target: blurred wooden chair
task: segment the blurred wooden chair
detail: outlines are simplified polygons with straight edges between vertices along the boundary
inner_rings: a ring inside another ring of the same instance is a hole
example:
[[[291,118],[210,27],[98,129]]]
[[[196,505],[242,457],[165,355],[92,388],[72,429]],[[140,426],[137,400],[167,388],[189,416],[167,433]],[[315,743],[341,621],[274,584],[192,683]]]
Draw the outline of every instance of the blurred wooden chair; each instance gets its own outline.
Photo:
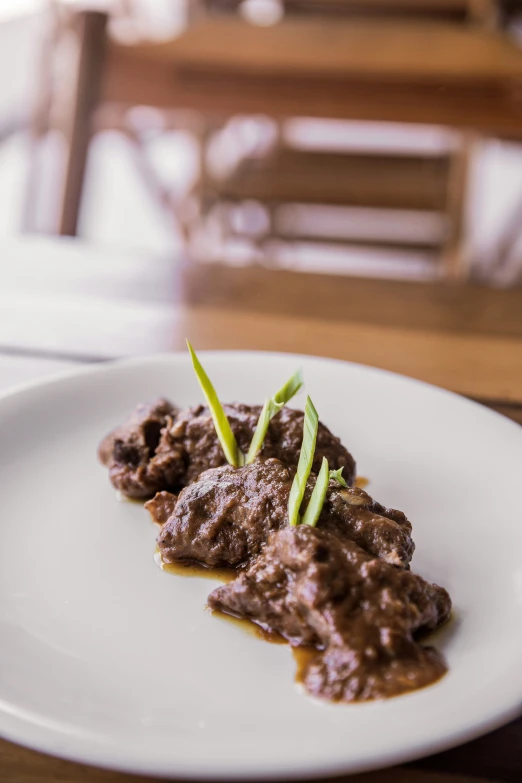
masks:
[[[458,143],[437,154],[392,154],[384,148],[376,153],[309,151],[289,148],[284,142],[284,129],[279,132],[280,142],[267,157],[243,158],[232,173],[220,178],[208,176],[205,206],[208,210],[224,201],[219,212],[229,233],[233,233],[234,205],[254,201],[265,207],[268,224],[260,239],[262,243],[275,238],[291,241],[339,242],[363,246],[435,252],[445,273],[453,277],[465,277],[470,269],[464,246],[464,231],[468,175],[474,142],[472,134],[462,133]],[[438,239],[427,238],[421,243],[415,236],[398,241],[359,233],[352,238],[305,232],[286,234],[278,217],[282,206],[290,204],[358,207],[381,210],[393,209],[399,222],[397,210],[436,212],[446,220]],[[497,22],[498,6],[489,0],[335,0],[276,0],[270,5],[280,7],[286,18],[327,16],[353,20],[368,19],[455,23],[494,28]],[[206,12],[215,16],[235,13],[254,5],[248,0],[201,0]]]
[[[281,147],[262,165],[250,160],[227,181],[209,180],[207,171],[194,194],[201,204],[223,197],[236,199],[253,198],[279,203],[301,197],[333,203],[355,203],[386,207],[431,208],[449,213],[451,225],[443,252],[443,273],[449,278],[465,278],[469,270],[462,243],[467,176],[472,137],[477,133],[514,138],[522,137],[522,52],[506,37],[491,29],[495,14],[494,0],[364,0],[321,0],[321,13],[328,5],[337,16],[310,14],[319,4],[310,0],[284,0],[288,13],[280,23],[265,28],[249,24],[235,13],[238,3],[219,0],[204,3],[193,0],[193,23],[176,40],[122,44],[107,36],[105,15],[85,12],[75,20],[81,50],[74,73],[74,100],[69,102],[66,113],[68,147],[59,220],[60,234],[75,234],[88,148],[95,112],[105,105],[143,105],[188,111],[201,131],[202,161],[209,128],[235,115],[263,114],[281,121],[293,117],[307,117],[443,125],[465,133],[457,154],[445,158],[415,161],[413,156],[389,157],[345,155],[320,159],[301,152]],[[406,21],[376,17],[360,18],[361,8],[406,14],[414,7],[432,18]],[[448,15],[459,18],[459,24],[448,23]],[[432,21],[438,9],[444,21]],[[379,179],[377,169],[381,164],[385,175]]]
[[[284,13],[304,15],[333,15],[348,18],[376,16],[380,18],[418,19],[457,22],[477,21],[481,24],[494,20],[498,12],[498,3],[487,0],[438,0],[271,0],[275,4],[279,4]],[[249,0],[199,0],[209,13],[232,13],[248,5]]]

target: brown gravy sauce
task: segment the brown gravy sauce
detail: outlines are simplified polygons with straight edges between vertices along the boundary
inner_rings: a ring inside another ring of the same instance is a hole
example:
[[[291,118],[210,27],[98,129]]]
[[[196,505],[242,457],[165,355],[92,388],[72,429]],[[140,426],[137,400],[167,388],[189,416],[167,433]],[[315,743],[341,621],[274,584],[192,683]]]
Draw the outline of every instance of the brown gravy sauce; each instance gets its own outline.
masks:
[[[309,666],[322,655],[323,651],[310,646],[301,646],[291,647],[288,641],[279,633],[266,629],[246,618],[239,618],[217,610],[209,612],[213,617],[230,623],[240,628],[244,632],[260,640],[271,644],[286,645],[290,647],[296,665],[295,678],[296,684],[300,685],[304,683]],[[224,583],[228,583],[236,577],[237,571],[231,568],[205,568],[198,564],[169,564],[163,562],[160,552],[157,548],[154,557],[156,563],[162,570],[175,575],[210,579]],[[454,618],[451,614],[447,621],[441,626],[433,631],[424,631],[414,636],[426,646],[441,629],[447,628]]]
[[[306,646],[291,647],[286,639],[279,633],[265,629],[249,619],[235,617],[215,609],[210,615],[216,618],[232,624],[259,640],[273,644],[290,646],[291,651],[296,665],[295,682],[302,685],[305,680],[307,671],[310,665],[324,653],[314,647]],[[154,557],[156,564],[164,571],[177,576],[203,578],[229,584],[237,575],[237,570],[232,568],[206,568],[194,563],[178,563],[174,564],[166,563],[162,560],[160,552],[157,548]],[[440,628],[433,631],[426,631],[415,635],[418,641],[422,641],[423,646],[432,641],[433,637],[442,629],[446,629],[453,620],[453,614]],[[355,486],[362,489],[368,486],[370,480],[362,476],[355,479]]]
[[[302,684],[306,677],[306,673],[310,665],[324,653],[324,652],[310,646],[301,646],[291,647],[288,641],[279,633],[267,630],[248,619],[242,618],[237,618],[233,616],[217,610],[211,612],[212,616],[224,620],[237,626],[243,631],[256,638],[272,644],[283,645],[289,646],[296,665],[295,680],[296,684]]]
[[[147,502],[148,498],[134,498],[126,495],[122,492],[120,490],[116,490],[115,494],[117,502],[135,504],[143,506]]]
[[[243,618],[238,618],[214,609],[211,613],[212,616],[222,620],[225,620],[240,628],[250,635],[269,643],[273,644],[284,645],[288,644],[287,640],[277,632],[266,630],[249,619]]]
[[[298,647],[293,647],[292,652],[296,665],[295,682],[298,684],[302,684],[305,680],[308,667],[323,654],[322,652],[313,647],[307,646],[300,646]]]
[[[447,619],[435,629],[422,629],[414,633],[413,636],[416,641],[424,647],[432,647],[437,640],[438,637],[444,633],[451,632],[454,626],[456,626],[457,622],[454,609],[453,608]]]
[[[161,570],[180,576],[189,577],[194,577],[210,579],[224,583],[230,583],[237,575],[237,571],[232,568],[205,568],[197,564],[170,563],[166,563],[162,560],[160,551],[157,548],[154,557],[156,563]]]

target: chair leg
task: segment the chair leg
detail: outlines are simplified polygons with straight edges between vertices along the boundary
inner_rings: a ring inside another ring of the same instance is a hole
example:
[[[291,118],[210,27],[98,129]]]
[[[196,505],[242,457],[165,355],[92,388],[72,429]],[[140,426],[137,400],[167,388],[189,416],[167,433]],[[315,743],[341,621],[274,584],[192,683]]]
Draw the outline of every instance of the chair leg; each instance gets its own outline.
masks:
[[[99,100],[100,84],[103,72],[106,34],[107,15],[99,12],[83,12],[75,18],[79,48],[75,72],[72,81],[72,97],[65,113],[63,129],[67,144],[65,172],[60,204],[58,230],[59,234],[73,236],[77,233],[78,222],[88,150],[93,128],[93,116]]]
[[[34,104],[30,115],[29,126],[29,138],[28,171],[26,177],[21,229],[25,233],[31,233],[41,229],[39,218],[39,206],[41,195],[41,180],[40,171],[42,162],[43,146],[43,141],[49,131],[52,105],[53,83],[53,56],[60,33],[58,17],[49,15],[48,28],[44,36],[38,61],[38,68]]]
[[[471,266],[467,244],[466,227],[466,215],[468,204],[468,188],[470,171],[476,139],[473,134],[464,134],[460,148],[453,153],[448,190],[448,205],[447,212],[450,223],[450,235],[443,252],[442,260],[444,276],[449,280],[463,282],[469,278],[471,271]]]
[[[215,200],[213,190],[209,183],[209,176],[207,160],[208,145],[213,133],[219,125],[209,117],[199,115],[191,126],[192,134],[197,144],[198,156],[198,171],[197,176],[190,189],[182,201],[177,206],[177,216],[185,243],[188,246],[196,229],[200,227]]]
[[[522,272],[522,261],[514,258],[515,249],[519,244],[522,233],[522,199],[519,199],[515,205],[507,221],[498,243],[495,261],[491,273],[494,279],[499,280],[506,277],[508,274],[511,282],[518,278]],[[509,275],[510,269],[514,264],[515,270]]]

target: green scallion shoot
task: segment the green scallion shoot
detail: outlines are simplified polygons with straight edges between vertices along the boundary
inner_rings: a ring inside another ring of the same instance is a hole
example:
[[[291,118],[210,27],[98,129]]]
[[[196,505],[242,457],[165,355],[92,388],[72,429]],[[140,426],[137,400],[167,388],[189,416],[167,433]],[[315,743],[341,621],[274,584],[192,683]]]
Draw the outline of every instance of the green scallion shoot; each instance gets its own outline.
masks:
[[[227,460],[232,466],[237,467],[244,465],[244,456],[240,449],[230,426],[230,424],[213,386],[189,341],[187,339],[187,344],[190,354],[195,372],[204,395],[212,417],[217,435]]]
[[[251,444],[248,452],[246,456],[246,464],[250,464],[255,458],[262,447],[264,442],[270,421],[298,392],[303,387],[303,380],[301,371],[299,369],[288,381],[272,398],[266,400],[259,417]]]
[[[275,403],[285,405],[300,391],[304,383],[302,371],[298,370],[274,396],[273,399]]]
[[[288,511],[289,523],[292,527],[300,524],[300,510],[304,495],[308,478],[313,464],[318,428],[318,414],[310,398],[311,397],[307,397],[305,408],[302,445],[296,474],[294,478],[289,497]]]
[[[328,462],[325,456],[323,457],[322,464],[317,480],[307,507],[302,519],[301,524],[307,525],[315,527],[322,511],[329,483],[330,475]]]
[[[348,488],[347,483],[343,477],[342,474],[344,468],[342,467],[336,471],[332,470],[329,473],[329,479],[334,480],[344,488]]]

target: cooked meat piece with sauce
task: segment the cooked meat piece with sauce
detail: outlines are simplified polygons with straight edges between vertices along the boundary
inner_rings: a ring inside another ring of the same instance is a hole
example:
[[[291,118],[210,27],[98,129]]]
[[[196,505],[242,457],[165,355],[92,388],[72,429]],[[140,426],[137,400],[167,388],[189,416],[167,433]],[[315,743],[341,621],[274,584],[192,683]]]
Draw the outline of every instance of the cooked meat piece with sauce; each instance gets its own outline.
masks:
[[[150,513],[152,520],[158,525],[163,526],[169,519],[173,515],[178,498],[177,495],[164,491],[157,493],[154,497],[146,502],[145,507]]]
[[[139,406],[127,422],[105,438],[98,450],[100,460],[109,467],[110,478],[115,488],[132,497],[148,497],[161,490],[176,492],[195,481],[203,471],[226,464],[225,456],[218,440],[210,413],[206,407],[199,405],[179,412],[164,399],[152,404]],[[260,456],[265,459],[275,457],[286,465],[294,467],[298,462],[302,438],[304,413],[285,407],[270,423]],[[349,485],[355,480],[355,461],[337,438],[320,422],[318,431],[314,470],[319,470],[323,456],[327,457],[331,469],[343,468],[343,476]],[[247,453],[262,407],[234,403],[223,406],[241,450]]]
[[[196,562],[208,567],[239,566],[258,554],[270,531],[279,528],[286,523],[288,498],[292,481],[291,471],[276,459],[260,460],[239,469],[227,465],[204,472],[199,479],[181,492],[173,514],[159,534],[158,545],[164,562]],[[156,512],[149,503],[145,504],[155,520]]]
[[[239,469],[227,465],[204,472],[198,480],[182,491],[172,513],[158,537],[158,544],[164,562],[196,562],[207,567],[242,566],[259,553],[270,532],[285,527],[288,523],[287,507],[294,472],[273,457],[266,461],[260,460]],[[411,536],[411,525],[402,512],[386,509],[359,488],[342,488],[337,482],[331,481],[318,526],[335,534],[342,540],[346,538],[353,540],[369,553],[393,564],[407,566],[415,549]],[[166,516],[161,499],[155,499],[146,505],[154,520],[161,524]],[[312,492],[312,483],[308,483],[305,504]]]
[[[185,477],[185,485],[192,484],[204,470],[226,464],[226,460],[216,434],[213,422],[208,409],[203,404],[181,412],[166,438],[169,442],[176,443],[182,442],[187,458],[187,471]],[[285,407],[271,421],[259,456],[264,459],[277,458],[286,466],[296,466],[299,458],[303,434],[304,412]],[[351,455],[325,425],[319,423],[313,470],[319,471],[323,456],[328,459],[331,469],[343,468],[343,474],[347,483],[351,485],[355,478],[355,461]],[[262,407],[234,403],[223,406],[239,446],[244,453],[248,451]]]
[[[110,479],[114,487],[130,497],[139,498],[149,497],[162,490],[175,490],[181,483],[185,470],[182,453],[174,447],[165,450],[162,433],[171,427],[178,410],[165,399],[159,399],[152,403],[138,406],[125,424],[116,429],[103,440],[98,449],[99,460],[108,467]]]
[[[383,644],[379,630],[364,626],[364,642],[367,646],[357,648],[354,644],[339,646],[334,645],[311,659],[302,675],[302,682],[306,690],[313,696],[331,701],[358,702],[395,697],[434,684],[447,672],[447,666],[442,655],[434,648],[421,646],[407,632],[401,637],[402,630],[389,644],[386,638]]]
[[[384,507],[363,490],[357,487],[341,488],[336,483],[331,482],[318,524],[323,529],[327,529],[343,538],[348,537],[370,554],[378,557],[393,565],[406,566],[412,558],[415,546],[411,538],[412,528],[411,523],[401,511]]]
[[[213,591],[208,600],[209,608],[251,620],[269,630],[278,632],[294,646],[309,645],[322,651],[310,659],[302,681],[312,695],[335,701],[362,701],[398,695],[435,682],[447,671],[443,658],[435,650],[422,648],[415,640],[413,634],[422,629],[434,629],[448,618],[451,610],[451,601],[446,591],[405,570],[368,555],[355,543],[347,539],[343,541],[327,530],[301,525],[271,533],[266,547],[257,559],[232,582]]]
[[[225,456],[218,440],[210,412],[204,405],[198,405],[181,412],[169,432],[165,433],[165,443],[182,444],[186,458],[187,468],[184,480],[185,485],[192,484],[206,469],[219,467],[226,464]],[[303,437],[303,412],[284,407],[271,421],[259,456],[264,459],[276,458],[286,465],[292,467],[297,466]],[[317,444],[314,461],[314,470],[320,469],[323,456],[327,458],[332,469],[344,468],[343,474],[347,484],[352,484],[355,478],[355,461],[351,455],[325,425],[320,423],[317,435]],[[261,405],[247,405],[237,402],[223,407],[240,448],[245,455],[249,448],[261,410]]]
[[[137,448],[156,447],[159,442],[162,429],[166,426],[168,419],[172,422],[179,411],[169,401],[163,398],[158,398],[153,402],[140,404],[134,409],[125,423],[112,430],[100,443],[98,449],[98,458],[103,465],[108,466],[112,459],[116,441],[126,441],[130,447],[133,443],[137,443]]]

